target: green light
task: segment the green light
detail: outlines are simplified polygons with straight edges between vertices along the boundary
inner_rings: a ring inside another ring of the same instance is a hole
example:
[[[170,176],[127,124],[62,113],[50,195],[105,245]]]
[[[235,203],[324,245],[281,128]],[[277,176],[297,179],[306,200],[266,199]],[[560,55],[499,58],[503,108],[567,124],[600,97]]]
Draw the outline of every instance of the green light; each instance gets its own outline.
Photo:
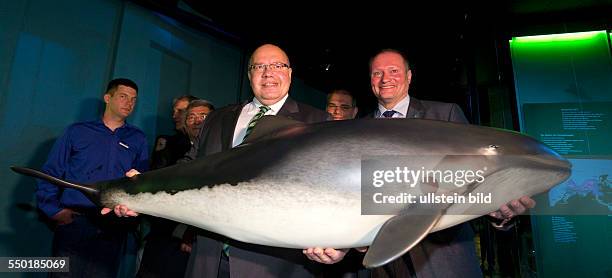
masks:
[[[604,35],[605,38],[606,31],[592,31],[588,32],[568,33],[562,34],[540,35],[534,36],[514,37],[509,43],[527,43],[531,42],[538,43],[563,42],[577,41],[584,40],[594,39],[598,36]]]

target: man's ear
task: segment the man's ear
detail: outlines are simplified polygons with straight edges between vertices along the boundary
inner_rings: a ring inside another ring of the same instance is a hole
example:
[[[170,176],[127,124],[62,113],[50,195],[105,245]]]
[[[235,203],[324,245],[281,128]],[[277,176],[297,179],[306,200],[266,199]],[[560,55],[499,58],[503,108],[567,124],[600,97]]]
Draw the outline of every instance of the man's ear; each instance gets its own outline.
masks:
[[[358,108],[356,105],[354,108],[353,116],[352,114],[352,119],[356,119],[355,118],[358,112]]]
[[[407,72],[406,77],[409,85],[411,83],[411,79],[412,75],[410,68]]]
[[[110,101],[111,95],[109,94],[104,94],[104,101],[107,105]]]

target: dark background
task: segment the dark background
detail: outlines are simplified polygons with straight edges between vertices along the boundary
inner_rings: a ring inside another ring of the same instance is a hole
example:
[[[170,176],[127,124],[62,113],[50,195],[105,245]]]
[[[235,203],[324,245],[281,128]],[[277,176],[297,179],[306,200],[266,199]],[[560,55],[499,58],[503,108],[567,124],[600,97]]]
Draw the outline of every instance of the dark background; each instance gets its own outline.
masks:
[[[515,106],[511,64],[508,42],[513,36],[535,35],[611,29],[612,1],[583,0],[531,1],[526,0],[510,1],[421,1],[373,2],[369,3],[304,1],[240,3],[231,1],[169,0],[136,0],[138,4],[175,18],[190,26],[242,46],[249,53],[261,43],[274,43],[286,50],[292,63],[294,76],[301,78],[309,85],[326,93],[335,88],[345,88],[355,93],[362,114],[376,108],[376,101],[369,88],[368,62],[373,53],[384,48],[396,48],[406,53],[412,66],[413,80],[409,93],[417,98],[459,103],[473,124],[501,125],[490,120],[490,109],[489,91],[502,92],[503,99]],[[517,128],[516,117],[512,117],[513,126],[508,128]],[[515,116],[515,107],[510,112]]]

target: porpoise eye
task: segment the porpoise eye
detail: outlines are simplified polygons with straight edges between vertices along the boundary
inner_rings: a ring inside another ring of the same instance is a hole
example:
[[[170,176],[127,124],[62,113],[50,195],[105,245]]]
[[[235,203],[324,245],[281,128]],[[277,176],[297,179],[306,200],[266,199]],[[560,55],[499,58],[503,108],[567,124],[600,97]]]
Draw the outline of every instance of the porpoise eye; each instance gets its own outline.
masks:
[[[485,155],[497,155],[499,150],[499,146],[494,144],[491,144],[486,147],[482,148],[481,153]]]

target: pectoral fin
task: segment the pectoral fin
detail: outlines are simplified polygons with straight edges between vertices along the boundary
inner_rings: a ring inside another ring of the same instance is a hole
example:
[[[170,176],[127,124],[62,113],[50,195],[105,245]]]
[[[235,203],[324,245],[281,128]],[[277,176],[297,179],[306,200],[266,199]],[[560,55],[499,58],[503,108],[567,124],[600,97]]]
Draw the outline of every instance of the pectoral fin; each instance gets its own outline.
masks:
[[[368,268],[378,267],[386,264],[401,256],[407,252],[424,238],[436,224],[441,217],[444,210],[440,209],[426,214],[414,215],[416,214],[408,214],[398,215],[386,221],[380,229],[368,250],[363,261],[363,265]]]

